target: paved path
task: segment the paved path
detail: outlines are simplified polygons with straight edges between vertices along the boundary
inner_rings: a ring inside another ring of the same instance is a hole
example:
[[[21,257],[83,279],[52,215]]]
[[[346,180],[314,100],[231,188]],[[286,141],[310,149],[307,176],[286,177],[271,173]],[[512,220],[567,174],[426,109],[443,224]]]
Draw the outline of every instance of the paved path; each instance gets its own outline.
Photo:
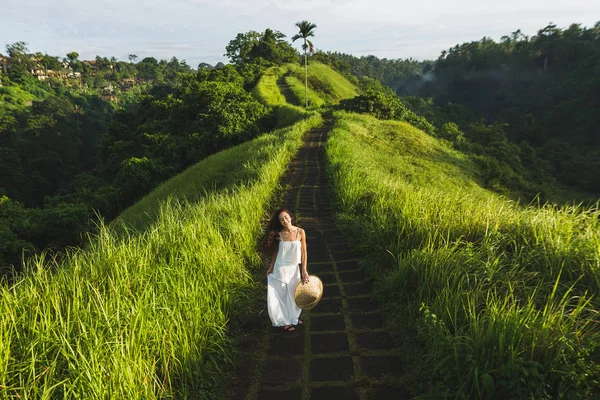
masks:
[[[285,79],[290,73],[288,72],[282,76],[278,78],[276,82],[281,94],[283,95],[285,99],[288,104],[297,105],[298,105],[298,102],[294,94],[292,93],[290,88]]]
[[[242,355],[237,377],[234,381],[235,390],[232,399],[261,400],[344,400],[391,399],[398,400],[410,398],[402,385],[403,369],[390,337],[384,328],[382,316],[356,257],[351,251],[333,222],[332,211],[326,188],[324,148],[328,128],[320,128],[307,133],[304,143],[284,180],[288,187],[282,206],[290,209],[297,218],[297,224],[307,232],[308,266],[309,273],[320,277],[324,285],[324,297],[313,310],[303,313],[304,324],[291,334],[271,327],[266,312],[266,285],[261,303],[263,312],[254,326],[248,325],[248,342],[240,345],[247,346],[247,354]]]

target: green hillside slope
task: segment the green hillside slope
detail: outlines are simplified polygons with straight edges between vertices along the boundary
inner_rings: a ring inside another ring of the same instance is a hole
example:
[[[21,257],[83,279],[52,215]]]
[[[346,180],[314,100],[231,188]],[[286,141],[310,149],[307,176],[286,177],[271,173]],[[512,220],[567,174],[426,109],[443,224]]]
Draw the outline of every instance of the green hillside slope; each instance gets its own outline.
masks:
[[[376,279],[377,288],[390,312],[390,321],[396,328],[398,342],[403,347],[415,392],[430,398],[571,398],[591,398],[600,391],[598,349],[600,345],[598,311],[600,307],[600,213],[597,208],[534,206],[525,207],[480,187],[477,169],[464,155],[405,123],[379,120],[366,115],[335,113],[336,122],[328,143],[329,174],[336,194],[337,217],[352,244],[368,258],[366,265]]]
[[[150,215],[155,222],[146,231],[118,235],[106,227],[102,227],[87,249],[75,252],[58,262],[42,257],[31,262],[30,271],[11,286],[0,285],[0,398],[75,398],[98,399],[219,398],[213,379],[230,357],[230,344],[225,334],[231,319],[247,310],[247,289],[251,286],[249,270],[259,261],[256,246],[261,225],[280,177],[300,145],[302,136],[308,130],[321,124],[321,118],[316,116],[224,152],[208,159],[171,180],[123,215],[123,220],[140,228],[150,220],[141,214]]]
[[[132,227],[136,229],[143,229],[153,222],[158,215],[162,204],[169,199],[181,202],[196,202],[210,194],[215,193],[254,181],[259,178],[260,167],[269,161],[272,156],[272,148],[276,136],[270,135],[264,135],[256,139],[218,153],[208,157],[162,184],[139,201],[124,211],[112,224],[116,227]]]
[[[272,67],[263,76],[253,91],[256,97],[265,104],[271,106],[289,104],[303,107],[305,103],[305,68],[296,64],[287,64],[280,67]],[[359,92],[358,87],[330,67],[318,62],[311,62],[308,67],[308,91],[309,107],[313,108],[326,105],[338,104],[341,100],[355,97]]]

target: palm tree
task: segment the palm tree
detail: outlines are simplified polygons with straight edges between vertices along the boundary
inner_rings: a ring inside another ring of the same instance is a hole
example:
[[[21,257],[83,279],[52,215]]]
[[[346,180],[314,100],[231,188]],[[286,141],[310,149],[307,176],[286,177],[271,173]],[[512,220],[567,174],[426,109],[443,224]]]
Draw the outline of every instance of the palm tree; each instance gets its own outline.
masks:
[[[308,107],[307,88],[307,49],[311,54],[313,51],[313,45],[311,41],[306,38],[314,36],[314,29],[318,26],[305,20],[294,24],[299,28],[299,32],[291,38],[294,43],[298,39],[302,38],[304,42],[302,46],[304,51],[305,71],[305,92],[306,108]]]

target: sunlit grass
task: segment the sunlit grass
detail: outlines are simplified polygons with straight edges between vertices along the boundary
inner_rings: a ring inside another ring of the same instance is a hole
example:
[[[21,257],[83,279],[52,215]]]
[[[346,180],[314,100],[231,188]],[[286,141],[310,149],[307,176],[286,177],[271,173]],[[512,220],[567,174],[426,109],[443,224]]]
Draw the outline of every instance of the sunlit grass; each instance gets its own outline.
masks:
[[[271,67],[266,71],[252,91],[253,96],[267,106],[271,107],[277,119],[277,127],[283,127],[288,126],[302,118],[308,116],[303,107],[287,103],[285,98],[281,92],[277,82],[288,70],[288,67],[284,66],[282,67]]]
[[[304,105],[306,101],[306,98],[308,98],[308,104],[309,108],[317,108],[325,104],[325,100],[320,97],[318,93],[309,87],[306,91],[305,89],[304,78],[300,79],[292,74],[284,76],[285,81],[294,97],[297,103]]]
[[[334,184],[339,221],[355,246],[370,256],[370,268],[377,278],[377,287],[390,310],[396,310],[396,325],[411,325],[424,349],[411,369],[421,373],[419,391],[425,398],[550,398],[557,396],[588,398],[600,390],[598,348],[600,344],[599,294],[600,284],[600,213],[597,207],[520,205],[479,187],[477,170],[464,155],[446,147],[435,139],[404,123],[378,120],[368,116],[339,113],[326,150],[329,162],[328,172]]]
[[[252,91],[253,96],[266,105],[274,109],[278,122],[278,126],[285,126],[304,116],[306,112],[304,108],[305,100],[305,68],[297,64],[287,64],[282,66],[268,68]],[[355,97],[358,93],[358,88],[330,67],[317,62],[311,62],[308,69],[308,98],[309,110],[314,111],[324,105],[338,104],[340,100]],[[278,80],[282,80],[289,89],[290,94],[293,99],[292,104],[288,103],[278,84]]]
[[[123,212],[112,224],[117,230],[124,226],[139,229],[145,228],[153,222],[158,214],[160,204],[164,203],[169,197],[179,201],[197,201],[212,192],[217,192],[225,188],[254,180],[258,177],[260,171],[255,167],[265,162],[272,156],[270,145],[273,139],[268,136],[263,136],[253,140],[239,145],[232,151],[222,151],[206,158],[162,184]]]
[[[228,172],[243,178],[227,180],[220,166],[205,169],[206,177],[192,168],[176,178],[147,204],[157,216],[143,231],[128,231],[117,235],[110,227],[102,226],[86,250],[74,252],[59,264],[43,256],[31,261],[28,271],[10,287],[1,286],[0,293],[0,393],[2,398],[37,399],[73,398],[102,399],[212,398],[210,373],[216,373],[229,362],[230,348],[226,332],[229,319],[247,310],[246,289],[250,283],[249,269],[259,263],[256,244],[270,199],[290,159],[300,146],[303,133],[322,122],[321,117],[313,117],[288,128],[257,138],[253,143],[261,149],[258,154],[247,154],[254,144],[237,146],[214,158],[213,162],[222,162],[231,168]],[[207,183],[189,191],[180,189],[196,180]],[[224,190],[209,190],[224,183]],[[197,191],[206,193],[198,198],[192,195]],[[132,212],[125,220],[135,222]],[[244,163],[230,163],[237,157]],[[165,197],[171,186],[173,196]]]
[[[286,99],[281,93],[277,84],[277,80],[287,71],[287,67],[271,67],[262,75],[257,85],[253,88],[252,93],[259,101],[268,106],[286,105]]]
[[[318,62],[309,61],[307,72],[308,72],[308,82],[309,90],[313,91],[314,95],[321,99],[324,103],[331,104],[337,104],[340,100],[352,98],[358,95],[359,89],[343,76],[330,67]],[[305,73],[304,67],[297,64],[289,64],[287,67],[292,76],[298,79],[304,87]],[[302,92],[302,101],[304,98],[304,92]]]

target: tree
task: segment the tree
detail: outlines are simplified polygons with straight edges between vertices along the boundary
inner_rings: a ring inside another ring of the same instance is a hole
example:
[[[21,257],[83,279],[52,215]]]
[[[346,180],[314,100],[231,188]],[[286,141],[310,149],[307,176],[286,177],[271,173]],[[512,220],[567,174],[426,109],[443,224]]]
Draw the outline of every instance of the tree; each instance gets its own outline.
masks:
[[[297,52],[288,42],[284,40],[285,36],[284,34],[278,31],[274,31],[267,28],[261,36],[258,43],[254,46],[249,55],[252,60],[260,58],[279,65],[289,62],[294,62],[297,58]]]
[[[214,67],[211,65],[207,63],[203,62],[199,63],[197,70],[209,69],[213,69]]]
[[[250,31],[244,34],[240,33],[226,46],[226,55],[234,65],[240,66],[244,66],[251,63],[258,64],[262,64],[266,61],[277,65],[281,65],[288,62],[293,62],[297,56],[297,52],[288,42],[284,40],[285,36],[282,32],[266,29],[264,33],[260,33],[255,31]]]
[[[43,65],[46,70],[54,70],[56,71],[60,69],[61,65],[61,64],[58,58],[46,54],[41,57],[41,62],[40,60],[41,65]]]
[[[69,62],[73,63],[74,62],[78,59],[79,55],[77,52],[71,52],[66,55],[69,61]]]
[[[308,107],[307,84],[307,49],[311,54],[313,51],[313,45],[311,41],[306,38],[314,36],[314,29],[318,26],[305,20],[294,24],[299,28],[299,32],[291,38],[294,43],[298,39],[303,39],[303,43],[302,47],[304,51],[305,71],[305,93],[306,107]]]
[[[75,52],[71,52],[67,54],[66,55],[69,64],[73,70],[74,71],[81,71],[82,67],[82,63],[78,60],[79,54],[80,53]]]
[[[129,57],[129,59],[131,63],[135,63],[136,59],[137,61],[138,56],[135,54],[130,54]]]
[[[28,50],[26,42],[19,41],[10,45],[6,45],[6,50],[9,57],[9,63],[8,67],[9,71],[9,77],[14,80],[18,79],[24,75],[28,75],[28,71],[34,68],[35,65],[33,61],[27,54]]]
[[[255,31],[250,31],[246,33],[238,33],[235,39],[231,40],[226,47],[226,52],[224,56],[228,57],[233,64],[237,65],[241,65],[248,60],[249,55],[252,50],[259,42],[261,34]]]

